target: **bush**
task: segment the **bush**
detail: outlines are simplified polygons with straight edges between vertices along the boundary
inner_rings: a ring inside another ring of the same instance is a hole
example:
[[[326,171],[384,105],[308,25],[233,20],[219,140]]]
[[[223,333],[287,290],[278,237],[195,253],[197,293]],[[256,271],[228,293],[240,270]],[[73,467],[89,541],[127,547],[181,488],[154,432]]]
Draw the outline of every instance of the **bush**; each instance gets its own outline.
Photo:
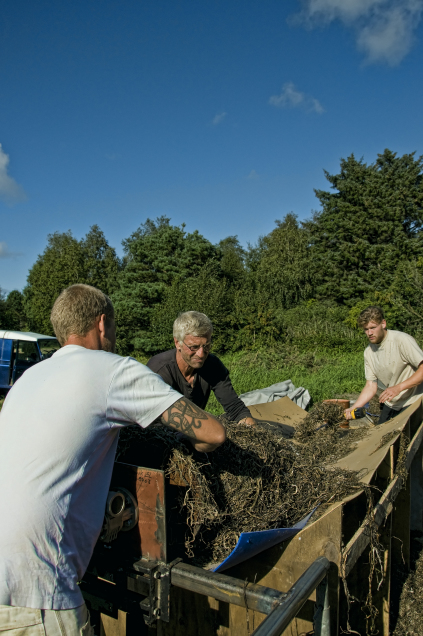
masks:
[[[296,346],[301,351],[317,349],[324,350],[341,349],[346,352],[353,352],[362,351],[366,342],[362,332],[346,323],[349,313],[348,307],[340,305],[310,300],[284,312],[280,318],[283,328],[284,339],[286,343]]]

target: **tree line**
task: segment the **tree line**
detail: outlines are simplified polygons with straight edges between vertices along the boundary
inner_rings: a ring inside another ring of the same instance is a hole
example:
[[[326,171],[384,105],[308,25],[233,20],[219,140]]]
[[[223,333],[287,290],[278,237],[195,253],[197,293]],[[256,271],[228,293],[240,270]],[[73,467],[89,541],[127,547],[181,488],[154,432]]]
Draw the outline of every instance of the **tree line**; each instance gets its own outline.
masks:
[[[370,165],[352,155],[341,161],[339,174],[324,173],[331,188],[315,191],[321,207],[310,219],[300,222],[292,212],[276,222],[275,229],[244,250],[236,236],[229,236],[215,245],[197,231],[187,232],[184,224],[175,227],[166,216],[147,220],[123,242],[124,257],[119,258],[99,227],[94,225],[82,240],[77,240],[70,232],[49,234],[46,247],[29,271],[26,286],[22,293],[16,290],[0,297],[0,327],[51,334],[50,313],[53,302],[63,288],[75,283],[86,283],[98,287],[112,298],[116,312],[119,354],[150,355],[172,346],[172,322],[180,311],[194,309],[206,313],[215,325],[215,348],[222,352],[287,344],[302,350],[341,347],[348,350],[360,350],[364,341],[356,326],[357,315],[369,304],[379,304],[385,309],[390,327],[405,330],[419,338],[423,331],[423,157],[416,158],[414,153],[401,156],[387,149]]]

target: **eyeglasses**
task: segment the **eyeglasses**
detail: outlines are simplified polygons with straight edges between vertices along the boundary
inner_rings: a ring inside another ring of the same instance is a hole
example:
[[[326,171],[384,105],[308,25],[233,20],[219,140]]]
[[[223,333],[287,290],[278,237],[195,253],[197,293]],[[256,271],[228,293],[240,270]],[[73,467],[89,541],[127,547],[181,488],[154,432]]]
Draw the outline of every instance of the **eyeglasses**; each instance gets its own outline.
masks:
[[[206,353],[210,352],[212,345],[212,343],[210,342],[203,345],[188,346],[184,341],[182,341],[185,346],[193,353],[197,352],[201,349],[203,349],[203,352]]]

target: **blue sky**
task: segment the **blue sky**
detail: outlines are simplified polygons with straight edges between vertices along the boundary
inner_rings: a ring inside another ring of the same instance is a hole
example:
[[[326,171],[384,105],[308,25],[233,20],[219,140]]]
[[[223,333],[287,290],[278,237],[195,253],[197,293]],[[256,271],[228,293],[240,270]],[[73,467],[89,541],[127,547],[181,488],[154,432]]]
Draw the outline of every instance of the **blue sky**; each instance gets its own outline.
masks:
[[[371,164],[386,147],[401,154],[415,151],[423,155],[423,106],[423,0],[203,0],[196,2],[181,0],[75,0],[61,3],[56,0],[3,0],[0,13],[0,287],[7,291],[24,288],[28,270],[45,248],[48,233],[70,230],[80,239],[94,223],[102,228],[110,244],[121,252],[121,242],[146,220],[164,214],[191,231],[197,229],[214,243],[235,233],[244,245],[273,230],[275,220],[292,211],[304,220],[319,206],[313,188],[327,188],[323,170],[338,172],[340,158],[353,154]]]

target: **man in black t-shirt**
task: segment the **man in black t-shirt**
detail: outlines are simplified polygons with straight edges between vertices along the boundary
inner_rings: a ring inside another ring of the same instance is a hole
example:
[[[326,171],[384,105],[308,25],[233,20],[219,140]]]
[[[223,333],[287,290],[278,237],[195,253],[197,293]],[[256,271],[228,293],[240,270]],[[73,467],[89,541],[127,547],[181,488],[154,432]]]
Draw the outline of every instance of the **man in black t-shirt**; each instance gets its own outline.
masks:
[[[217,399],[225,410],[226,415],[230,421],[235,421],[254,426],[256,422],[252,417],[249,410],[240,399],[235,392],[229,377],[229,372],[217,356],[210,354],[213,326],[207,315],[194,311],[181,313],[174,322],[173,329],[175,348],[152,357],[147,364],[150,369],[160,375],[164,381],[199,407],[204,409],[209,398],[212,389]]]

